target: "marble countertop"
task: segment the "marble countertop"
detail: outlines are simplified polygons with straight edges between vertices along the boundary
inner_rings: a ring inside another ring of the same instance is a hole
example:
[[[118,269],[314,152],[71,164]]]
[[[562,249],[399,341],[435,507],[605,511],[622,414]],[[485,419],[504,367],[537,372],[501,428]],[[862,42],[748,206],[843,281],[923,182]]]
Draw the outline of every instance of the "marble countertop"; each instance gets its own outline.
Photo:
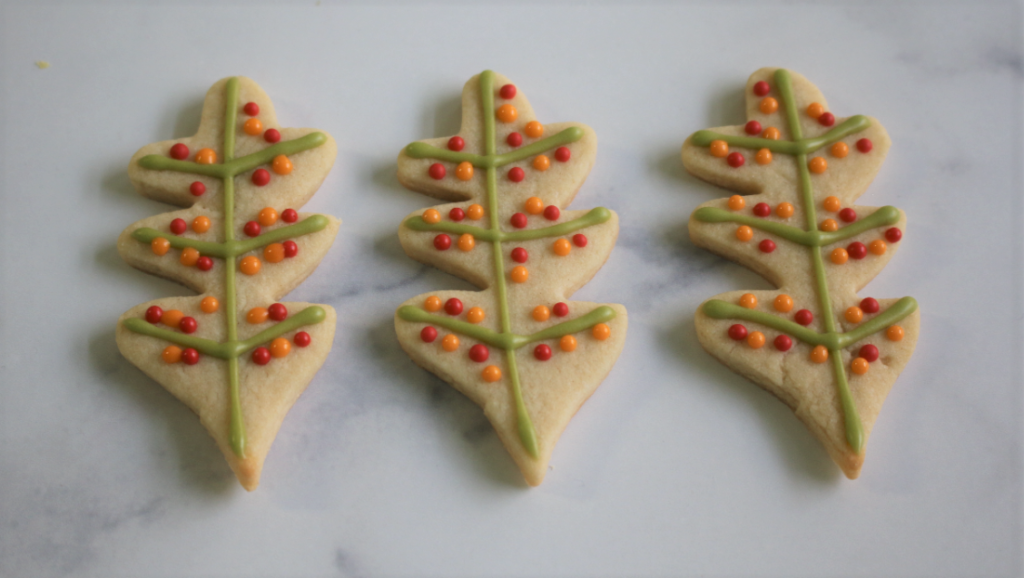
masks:
[[[716,3],[581,6],[557,3],[336,5],[310,1],[284,5],[38,6],[4,3],[0,9],[0,475],[0,576],[1016,576],[1022,571],[1022,193],[1024,52],[1022,3]],[[568,426],[543,486],[528,488],[478,407],[408,359],[397,344],[391,316],[399,302],[423,292],[469,284],[406,258],[395,235],[402,216],[432,201],[397,184],[394,159],[406,142],[456,132],[462,83],[485,67],[507,74],[525,91],[542,122],[576,120],[594,127],[600,141],[597,162],[572,208],[608,206],[621,215],[620,241],[604,268],[574,298],[625,304],[630,313],[629,339],[614,370]],[[692,316],[699,302],[724,290],[769,288],[764,279],[691,245],[685,226],[695,205],[728,193],[686,175],[678,158],[682,141],[696,129],[742,122],[742,89],[748,75],[761,66],[786,66],[817,83],[838,115],[869,114],[884,122],[895,144],[862,203],[902,207],[910,220],[899,254],[868,288],[876,296],[914,295],[921,304],[922,332],[916,353],[891,392],[873,433],[862,478],[848,482],[788,408],[705,353],[697,343]],[[288,298],[331,304],[341,317],[332,354],[281,428],[256,493],[242,491],[207,433],[188,409],[119,355],[113,340],[114,320],[135,303],[189,291],[130,268],[118,256],[114,242],[124,226],[171,208],[136,195],[124,171],[131,154],[145,143],[193,134],[207,86],[232,73],[253,77],[269,92],[284,126],[316,126],[332,133],[340,146],[336,166],[307,209],[340,216],[343,229],[321,267]]]

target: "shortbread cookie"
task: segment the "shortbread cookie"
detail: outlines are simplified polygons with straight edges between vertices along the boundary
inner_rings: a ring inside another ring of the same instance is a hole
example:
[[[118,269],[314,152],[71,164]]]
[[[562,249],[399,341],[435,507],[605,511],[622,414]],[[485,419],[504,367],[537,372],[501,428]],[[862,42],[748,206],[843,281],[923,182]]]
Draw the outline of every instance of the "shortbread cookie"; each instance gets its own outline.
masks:
[[[400,226],[399,239],[409,256],[472,282],[484,291],[438,291],[411,298],[396,311],[395,324],[400,343],[416,363],[444,379],[481,406],[530,485],[542,483],[555,443],[574,414],[610,371],[623,347],[627,325],[626,309],[620,305],[567,301],[570,296],[592,278],[609,256],[618,235],[617,215],[606,208],[565,211],[593,166],[597,143],[592,128],[576,123],[540,124],[523,94],[504,77],[487,70],[469,80],[463,89],[463,125],[456,136],[419,141],[406,147],[398,157],[398,179],[409,188],[453,203],[415,212]]]
[[[128,227],[118,239],[118,252],[131,266],[184,284],[202,295],[160,299],[131,308],[118,320],[116,342],[123,355],[192,409],[219,445],[241,484],[250,491],[257,487],[264,459],[285,415],[319,369],[331,348],[336,323],[334,309],[325,305],[278,301],[314,271],[336,237],[339,221],[330,216],[297,212],[315,193],[334,164],[336,143],[325,131],[279,127],[270,99],[254,81],[238,77],[220,80],[207,93],[197,134],[192,137],[154,143],[141,148],[132,158],[127,172],[138,191],[147,197],[188,208],[144,219]]]
[[[912,355],[918,337],[919,313],[914,298],[891,299],[861,298],[857,293],[889,262],[902,240],[906,217],[898,208],[853,205],[873,180],[889,149],[890,139],[879,121],[866,116],[835,117],[818,88],[801,76],[782,69],[763,69],[752,74],[746,86],[747,124],[697,131],[683,143],[682,159],[687,171],[701,179],[744,194],[705,203],[692,214],[688,227],[694,243],[752,269],[777,286],[779,290],[737,291],[720,294],[701,305],[694,318],[701,346],[727,366],[754,381],[786,403],[825,446],[830,455],[851,480],[859,476],[866,442],[887,394]]]

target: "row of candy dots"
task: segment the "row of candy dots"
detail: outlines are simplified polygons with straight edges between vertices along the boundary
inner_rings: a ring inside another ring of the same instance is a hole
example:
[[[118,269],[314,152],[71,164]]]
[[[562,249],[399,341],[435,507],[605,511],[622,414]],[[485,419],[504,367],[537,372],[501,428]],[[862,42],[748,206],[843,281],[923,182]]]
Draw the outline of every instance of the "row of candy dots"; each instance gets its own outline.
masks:
[[[468,161],[462,161],[455,167],[455,177],[462,181],[469,181],[473,176],[475,172],[473,164]],[[447,175],[448,170],[445,165],[439,162],[435,162],[428,166],[428,175],[435,180],[443,180]],[[549,169],[551,165],[550,159],[542,154],[535,157],[531,164],[534,169],[543,172]],[[522,182],[527,175],[521,167],[512,167],[507,173],[507,178],[514,183]],[[571,156],[569,149],[563,146],[556,149],[553,155],[558,162],[567,162]],[[457,151],[462,149],[464,142],[461,137],[455,136],[450,139],[448,145],[449,149]],[[520,134],[513,132],[510,136]]]
[[[886,240],[890,243],[898,243],[902,238],[902,231],[896,227],[891,227],[884,232],[885,240],[875,239],[867,245],[858,241],[851,242],[846,248],[840,247],[833,249],[830,255],[831,262],[838,265],[844,264],[851,258],[858,260],[865,258],[868,252],[877,256],[885,255],[887,248]],[[838,212],[838,217],[843,221],[850,224],[858,219],[856,211],[850,207],[842,208],[840,200],[836,197],[831,196],[824,198],[823,207],[826,211]],[[825,232],[834,232],[839,230],[839,223],[830,217],[820,223],[819,228]]]
[[[278,130],[271,128],[264,131],[262,123],[257,117],[260,111],[258,104],[254,102],[248,102],[243,107],[243,112],[250,117],[242,124],[242,131],[249,136],[257,136],[262,133],[264,140],[268,143],[273,144],[280,141],[281,136]],[[293,170],[293,162],[285,155],[276,155],[271,162],[271,169],[274,173],[282,176],[290,174]],[[262,187],[269,183],[271,177],[270,172],[262,168],[254,170],[251,176],[251,181],[254,185]]]
[[[179,310],[165,310],[155,305],[146,309],[145,316],[146,321],[154,325],[161,323],[169,327],[175,328],[187,334],[193,334],[198,328],[198,323],[194,317],[186,316]],[[191,347],[183,349],[173,344],[164,349],[161,355],[163,360],[167,363],[175,363],[182,361],[188,365],[193,365],[199,362],[199,352]],[[209,296],[201,301],[201,310],[205,313],[214,313],[219,307],[219,303],[215,297]]]
[[[433,244],[435,248],[440,251],[448,250],[452,245],[452,239],[448,234],[440,233],[434,237]],[[475,237],[471,234],[467,233],[461,235],[457,242],[458,248],[464,252],[468,252],[475,248]],[[420,216],[424,222],[431,225],[439,223],[442,218],[440,212],[435,209],[428,209]],[[460,208],[456,207],[449,212],[449,217],[454,221],[462,221],[466,216],[466,212]],[[476,220],[483,217],[483,210],[480,205],[474,204],[468,208],[473,220]]]
[[[424,310],[434,313],[442,310],[449,315],[456,317],[462,314],[465,308],[463,302],[457,298],[450,298],[442,304],[442,300],[438,296],[431,295],[424,302]],[[472,361],[482,363],[489,359],[489,350],[485,344],[476,344],[469,349],[469,356]],[[446,334],[441,341],[441,348],[446,352],[454,352],[459,349],[460,341],[456,334]],[[481,375],[486,382],[495,382],[501,380],[501,370],[497,366],[489,365],[482,370]],[[470,307],[466,313],[466,320],[471,323],[478,324],[483,321],[486,315],[484,310],[480,307]],[[438,338],[438,332],[436,328],[428,325],[423,328],[420,333],[421,340],[426,343],[432,343]]]
[[[243,232],[250,237],[256,237],[260,235],[263,227],[268,227],[277,223],[278,218],[287,223],[295,223],[298,219],[298,213],[290,208],[283,210],[279,216],[276,210],[271,207],[265,207],[258,214],[256,220],[248,221],[243,228]],[[280,243],[270,243],[263,248],[263,258],[269,263],[278,263],[287,258],[292,258],[298,255],[299,249],[297,243],[292,240],[287,240]],[[262,262],[255,256],[249,255],[240,260],[239,267],[242,272],[250,276],[258,274],[262,267]]]
[[[821,125],[825,127],[830,127],[834,125],[836,120],[835,116],[830,112],[826,111],[824,105],[813,101],[805,110],[806,114],[817,121]],[[841,159],[846,157],[849,152],[849,147],[845,142],[839,141],[833,144],[830,148],[830,152],[833,157]],[[870,153],[873,148],[873,144],[871,140],[867,138],[862,138],[856,141],[855,145],[858,151],[864,154]]]
[[[736,213],[746,208],[746,201],[741,195],[732,195],[727,202],[728,208]],[[795,209],[791,203],[782,202],[775,209],[776,215],[784,219],[788,219],[793,216]],[[743,242],[748,242],[754,237],[753,227],[743,225],[737,228],[735,235],[737,239]],[[760,218],[768,218],[772,212],[771,208],[767,203],[759,202],[752,209],[753,214]],[[777,247],[773,240],[766,238],[757,243],[759,250],[764,253],[772,253]]]
[[[566,317],[569,313],[569,306],[563,302],[559,302],[549,307],[542,304],[535,307],[530,314],[536,322],[547,322],[552,315],[558,317]],[[602,341],[610,337],[611,331],[609,326],[603,323],[598,323],[591,328],[591,333],[594,338]],[[577,346],[576,338],[570,334],[560,337],[559,347],[562,351],[571,352],[575,350]],[[540,344],[533,349],[535,358],[542,361],[546,361],[551,358],[552,350],[547,344]]]
[[[269,348],[261,346],[254,349],[251,358],[253,362],[259,365],[265,365],[270,362],[271,358],[284,358],[291,352],[291,343],[283,337],[278,337],[271,341]],[[274,303],[266,307],[255,307],[249,310],[246,315],[246,321],[250,324],[257,325],[271,320],[279,322],[287,319],[288,315],[287,307],[280,303]],[[307,347],[311,342],[311,337],[307,332],[301,331],[294,335],[293,340],[298,347]]]

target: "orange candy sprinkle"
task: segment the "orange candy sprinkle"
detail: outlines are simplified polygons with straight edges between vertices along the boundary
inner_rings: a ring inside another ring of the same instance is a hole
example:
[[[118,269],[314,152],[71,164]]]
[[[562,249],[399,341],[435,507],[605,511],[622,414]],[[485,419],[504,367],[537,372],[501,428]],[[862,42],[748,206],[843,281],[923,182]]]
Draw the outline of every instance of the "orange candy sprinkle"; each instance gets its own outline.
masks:
[[[192,226],[193,231],[201,234],[207,232],[211,226],[211,222],[209,218],[201,215],[196,217],[193,221]]]
[[[217,155],[213,149],[207,148],[203,148],[196,152],[195,163],[200,164],[207,165],[216,163]]]
[[[215,312],[219,309],[219,302],[217,298],[212,296],[208,296],[203,298],[200,305],[200,308],[204,313],[211,314]]]
[[[788,294],[780,294],[773,300],[773,306],[777,311],[785,313],[791,311],[794,305],[793,299]]]
[[[828,196],[823,201],[823,206],[825,210],[832,212],[836,212],[840,210],[841,206],[841,202],[837,197],[833,196]]]
[[[838,223],[833,219],[829,218],[822,221],[820,225],[820,229],[825,232],[834,232],[838,230]]]
[[[742,307],[750,309],[757,307],[758,303],[758,299],[753,293],[747,293],[740,296],[739,303]]]
[[[730,210],[737,211],[742,210],[746,205],[745,199],[739,195],[732,195],[728,200],[728,206]]]
[[[529,274],[528,270],[523,266],[517,266],[512,269],[511,274],[511,278],[513,282],[520,283],[524,283],[528,280]]]
[[[491,383],[496,382],[500,380],[502,375],[500,368],[494,365],[491,365],[484,368],[481,373],[482,378],[487,382]]]
[[[853,373],[857,375],[862,375],[866,373],[869,369],[869,363],[864,357],[858,357],[852,360],[850,368]]]
[[[716,158],[723,158],[727,156],[729,151],[729,145],[723,140],[714,140],[710,143],[709,150],[711,155]]]
[[[811,353],[811,360],[816,363],[823,363],[828,360],[829,354],[828,349],[822,345],[818,345],[814,347]]]
[[[429,224],[435,224],[441,221],[441,213],[435,209],[427,209],[422,215],[422,220]]]
[[[849,152],[849,148],[847,144],[843,142],[835,142],[830,149],[830,153],[837,158],[845,158]]]
[[[567,239],[561,238],[554,242],[552,247],[555,254],[559,256],[566,256],[570,254],[571,250],[571,243]]]
[[[529,138],[537,138],[541,137],[544,133],[544,126],[540,122],[536,121],[531,121],[525,126],[524,131]]]
[[[160,237],[156,237],[151,242],[151,249],[153,253],[159,256],[163,256],[169,251],[170,247],[170,243],[168,239]]]
[[[767,97],[762,99],[759,106],[760,111],[765,114],[770,114],[775,113],[778,109],[778,102],[775,98],[771,97]]]
[[[518,112],[514,106],[510,104],[503,104],[496,111],[496,115],[499,120],[504,123],[510,123],[515,121],[518,117]]]
[[[467,208],[466,213],[467,218],[471,220],[478,220],[482,218],[484,214],[484,210],[482,206],[478,204],[472,204]]]
[[[442,306],[442,302],[440,298],[432,295],[427,298],[424,303],[424,308],[429,312],[435,312],[440,310]]]
[[[485,314],[484,310],[480,307],[473,307],[468,310],[467,315],[467,320],[471,323],[476,324],[481,322],[485,319]]]
[[[459,239],[457,244],[459,249],[464,252],[468,252],[472,250],[475,246],[475,239],[473,235],[468,233],[460,235]]]
[[[816,174],[820,174],[824,173],[827,169],[827,161],[822,157],[814,157],[808,161],[808,167],[811,173]]]
[[[548,170],[550,167],[550,160],[547,156],[543,155],[539,155],[535,157],[532,163],[533,168],[537,170],[542,172]]]
[[[758,331],[752,331],[747,337],[746,341],[749,346],[754,349],[759,349],[765,345],[766,341],[766,337],[762,332]]]
[[[887,338],[891,341],[901,341],[904,337],[904,331],[902,327],[897,325],[893,325],[886,330],[886,334]]]
[[[291,344],[289,340],[283,337],[279,337],[272,340],[269,348],[271,356],[275,358],[282,358],[287,356],[291,350]]]
[[[526,200],[525,205],[525,211],[530,214],[536,215],[542,213],[544,209],[544,204],[542,200],[538,197],[531,197]]]
[[[806,108],[807,115],[814,119],[818,119],[825,111],[824,105],[816,102],[811,104]]]
[[[171,364],[179,362],[181,359],[182,353],[182,349],[174,345],[170,345],[163,350],[162,354],[162,358],[166,363]]]
[[[776,208],[776,212],[777,216],[787,219],[793,216],[795,210],[793,204],[786,202],[784,202],[779,204]]]
[[[763,149],[758,150],[755,156],[755,162],[760,165],[767,165],[771,163],[773,159],[773,156],[770,150],[766,148],[761,148]]]
[[[830,259],[832,263],[839,265],[845,264],[848,260],[849,256],[846,249],[841,247],[833,250],[830,255]]]
[[[174,328],[178,328],[181,320],[184,316],[184,313],[179,310],[172,310],[174,309],[165,311],[161,317],[161,323]]]
[[[860,323],[863,319],[864,314],[862,308],[855,306],[851,306],[845,311],[844,316],[846,320],[851,323]]]
[[[550,317],[550,310],[547,306],[539,305],[533,309],[532,314],[533,319],[539,322],[547,321]]]
[[[263,256],[265,260],[271,263],[277,263],[283,261],[285,257],[285,250],[283,244],[279,243],[273,243],[266,246],[263,251]]]
[[[473,176],[474,172],[474,168],[472,164],[467,161],[462,161],[456,168],[456,176],[459,180],[466,181],[470,180]]]
[[[442,346],[443,350],[448,352],[452,352],[458,349],[460,343],[459,339],[456,335],[452,334],[447,334],[442,340]]]
[[[772,140],[778,140],[782,137],[778,128],[772,127],[767,127],[762,134],[765,139]]]
[[[596,339],[602,341],[608,339],[611,334],[611,329],[607,324],[599,323],[592,328],[592,336]]]
[[[246,317],[247,322],[251,324],[260,324],[266,322],[269,318],[269,311],[267,308],[259,307],[254,307],[247,312]]]
[[[199,251],[191,247],[187,247],[182,250],[180,258],[181,264],[190,267],[195,265],[200,256]]]
[[[239,264],[240,270],[245,274],[250,276],[259,273],[261,266],[260,260],[254,256],[247,256],[242,259]]]
[[[745,242],[751,240],[753,236],[753,230],[750,226],[743,225],[737,228],[735,235],[738,240]]]
[[[873,254],[879,256],[885,254],[887,249],[887,246],[885,242],[879,239],[871,242],[868,246],[869,251]]]
[[[279,175],[289,175],[293,170],[293,164],[287,156],[283,155],[278,155],[274,157],[271,166],[272,171]]]
[[[567,352],[571,352],[575,350],[577,346],[577,340],[571,335],[566,335],[561,338],[559,342],[559,346],[561,350]]]
[[[261,226],[268,227],[274,225],[278,220],[279,216],[276,210],[271,207],[265,207],[258,213],[257,220]]]
[[[256,118],[249,118],[243,125],[243,131],[247,134],[253,136],[260,135],[262,132],[262,123]]]

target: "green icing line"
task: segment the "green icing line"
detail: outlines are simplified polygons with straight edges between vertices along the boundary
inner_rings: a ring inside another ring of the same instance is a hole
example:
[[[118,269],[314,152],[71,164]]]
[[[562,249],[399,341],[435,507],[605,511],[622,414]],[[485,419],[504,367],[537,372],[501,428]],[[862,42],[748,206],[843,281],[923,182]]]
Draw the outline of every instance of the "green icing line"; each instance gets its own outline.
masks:
[[[409,157],[418,159],[429,158],[457,163],[468,162],[479,168],[498,168],[542,153],[554,147],[565,145],[579,140],[584,135],[584,131],[578,127],[569,127],[551,136],[500,155],[490,152],[485,155],[458,152],[440,148],[421,142],[412,143],[406,147],[406,153]],[[490,122],[493,126],[493,117]]]
[[[323,230],[330,221],[323,215],[313,215],[298,223],[286,227],[278,228],[253,238],[244,240],[233,240],[223,243],[209,242],[167,234],[151,228],[139,228],[132,232],[132,237],[144,243],[148,243],[157,238],[164,238],[169,240],[171,247],[176,248],[192,247],[198,250],[201,254],[225,259],[237,256],[273,243]]]
[[[564,235],[585,228],[606,222],[611,218],[611,211],[603,207],[596,207],[582,217],[547,227],[542,228],[507,232],[496,229],[484,229],[471,225],[454,222],[444,221],[433,224],[426,223],[421,216],[411,217],[405,221],[405,225],[409,228],[416,231],[435,231],[456,234],[471,234],[476,238],[487,242],[518,241],[533,240],[547,237]]]
[[[834,232],[825,232],[818,230],[807,231],[785,224],[727,210],[713,207],[703,207],[694,212],[694,217],[699,221],[712,223],[731,222],[745,225],[774,234],[792,242],[810,247],[821,247],[850,238],[873,228],[894,224],[899,220],[899,210],[892,206],[883,206],[870,215]]]
[[[775,153],[791,155],[804,154],[809,154],[840,140],[851,134],[864,130],[870,126],[870,122],[866,116],[857,115],[847,119],[826,133],[818,137],[793,141],[774,140],[748,136],[726,135],[709,130],[700,130],[693,134],[691,138],[692,143],[698,146],[709,146],[712,141],[721,140],[732,146],[755,149],[765,148]]]
[[[229,178],[268,163],[275,157],[279,155],[291,155],[320,146],[326,142],[326,135],[320,132],[314,132],[302,137],[288,141],[281,142],[261,150],[233,160],[225,149],[225,164],[201,164],[189,161],[176,160],[162,155],[147,155],[138,160],[138,164],[144,168],[155,170],[169,170],[203,175],[221,178]]]

